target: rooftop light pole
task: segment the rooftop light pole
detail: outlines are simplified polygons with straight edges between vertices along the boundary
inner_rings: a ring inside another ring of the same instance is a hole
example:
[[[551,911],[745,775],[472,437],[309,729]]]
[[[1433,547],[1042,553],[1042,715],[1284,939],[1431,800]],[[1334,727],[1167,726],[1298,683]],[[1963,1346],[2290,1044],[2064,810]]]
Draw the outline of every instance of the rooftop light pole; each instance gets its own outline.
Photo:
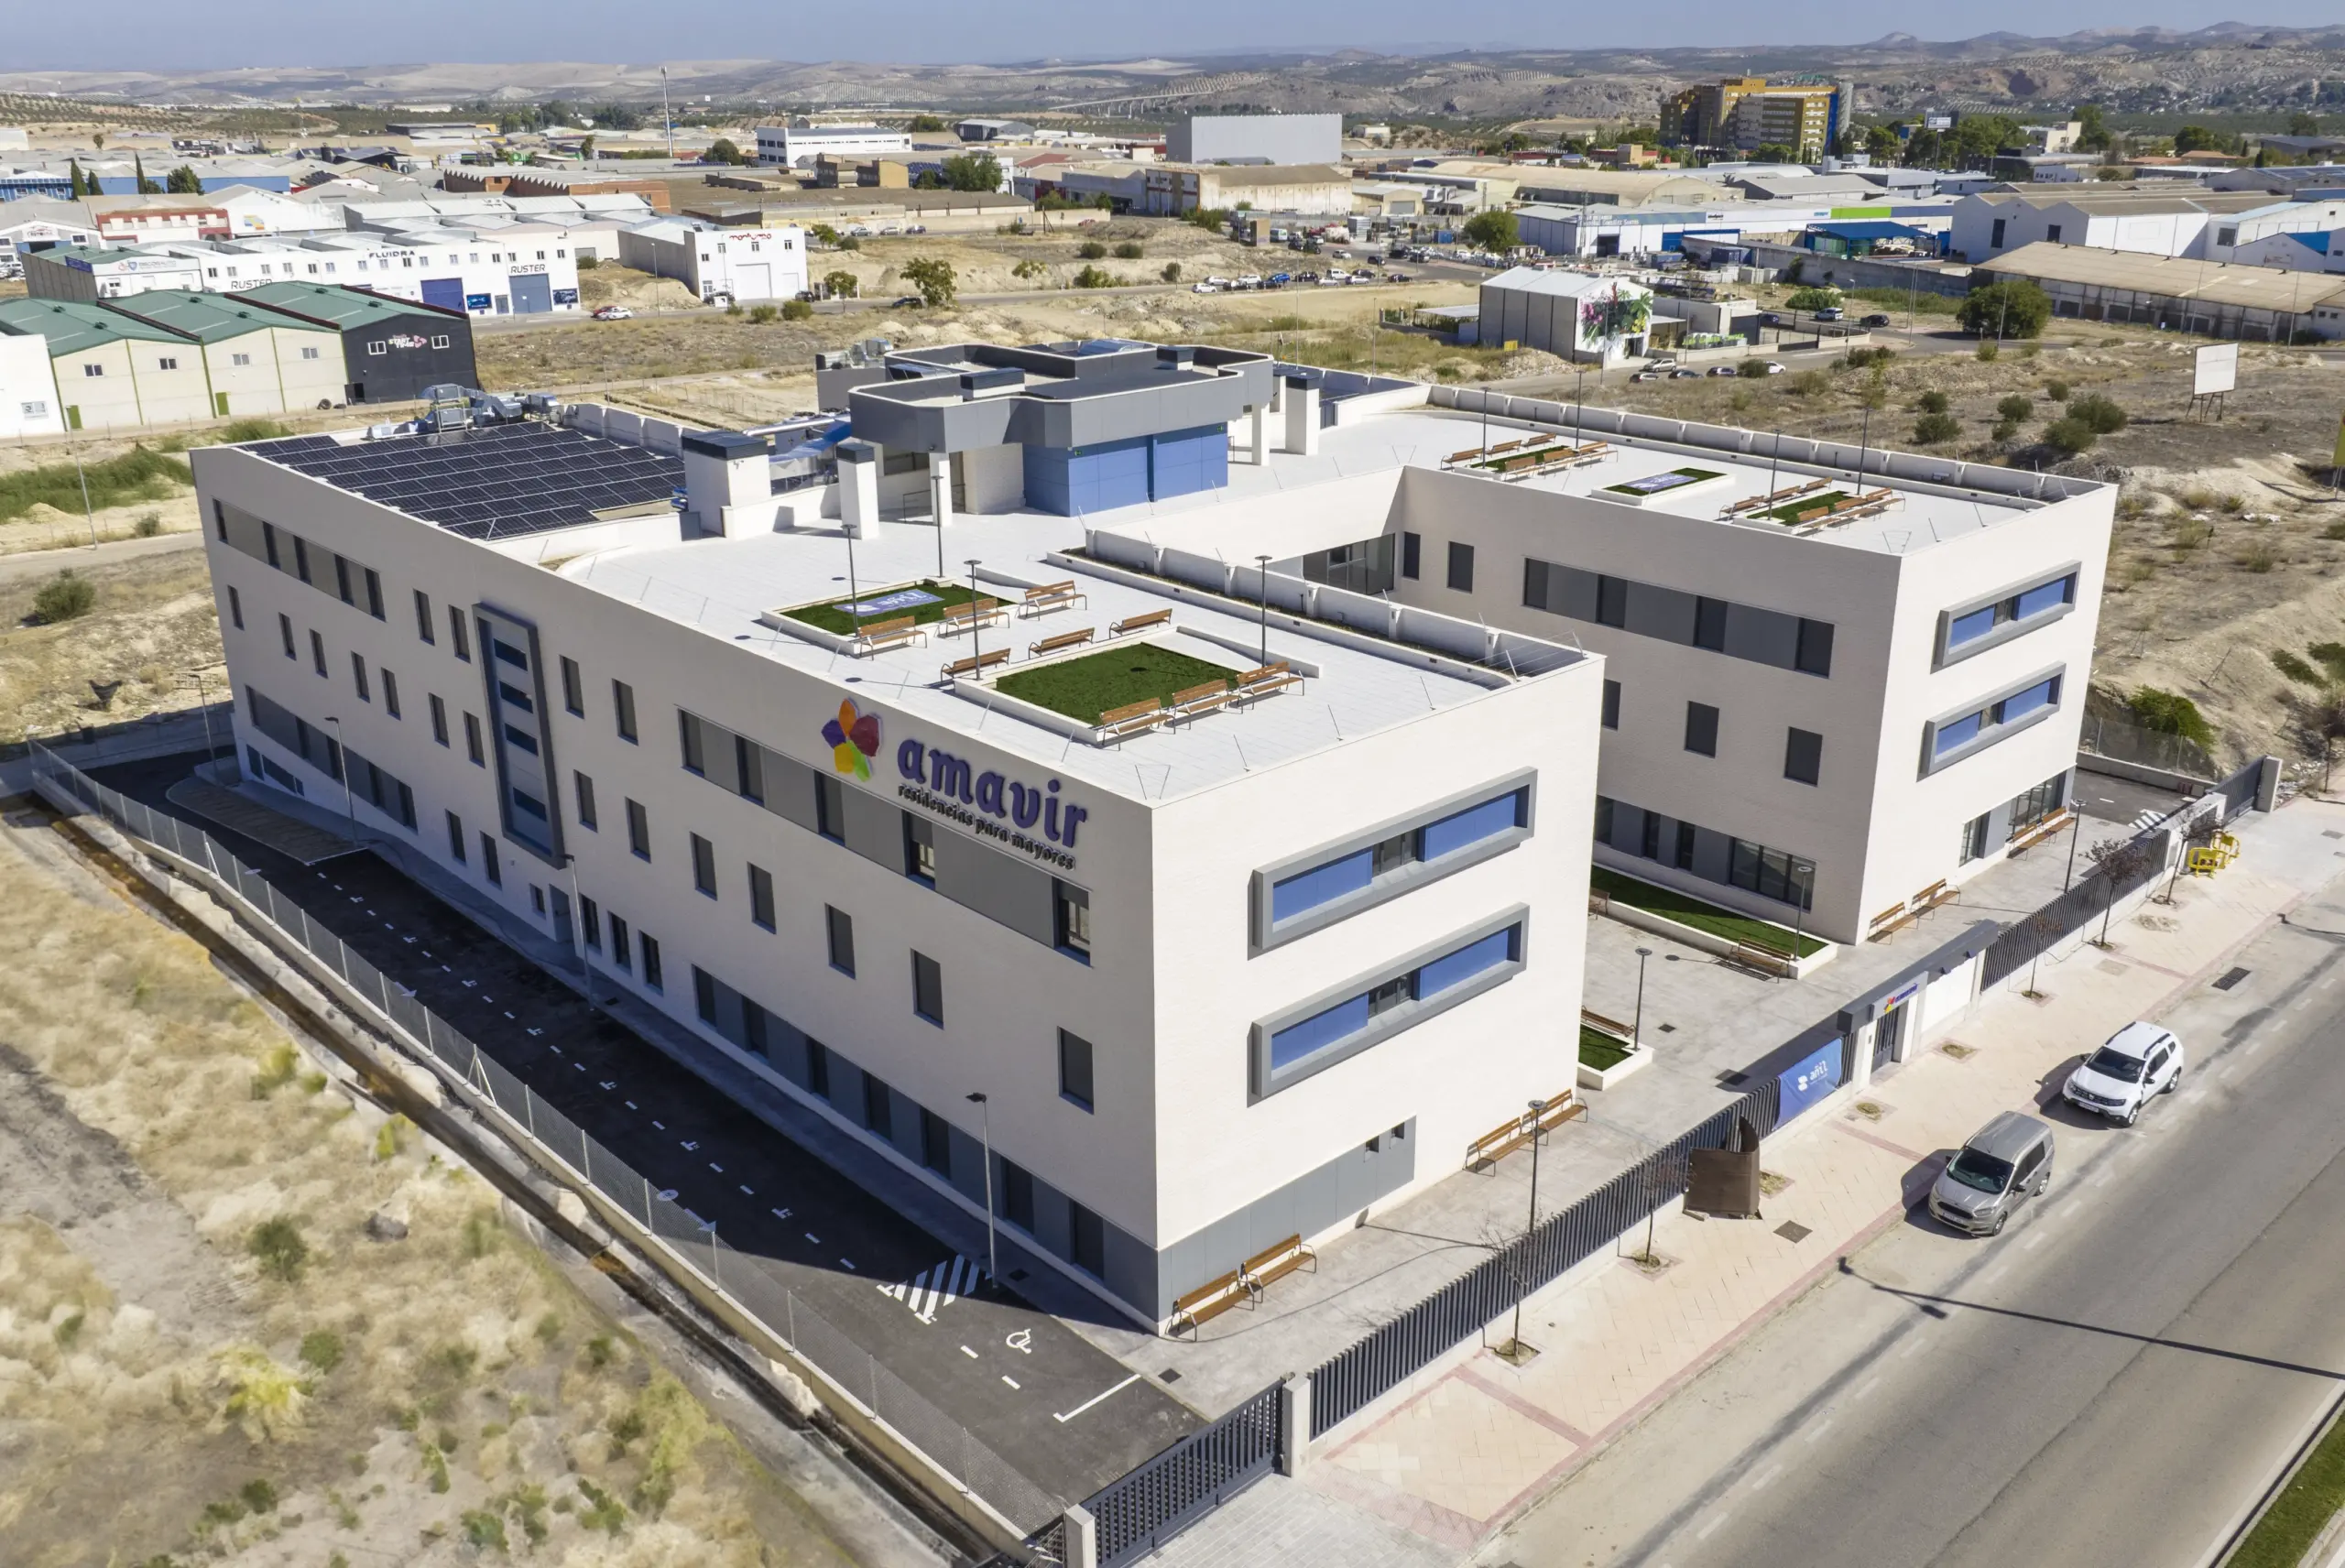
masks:
[[[970,571],[971,601],[970,605],[972,613],[970,626],[971,646],[970,649],[973,659],[981,655],[980,637],[982,616],[977,612],[978,584],[977,571],[981,558],[966,558],[965,563]],[[974,672],[981,680],[982,664]]]
[[[989,1134],[989,1107],[987,1095],[982,1092],[972,1092],[965,1096],[966,1100],[979,1105],[981,1112],[981,1134],[984,1150],[985,1197],[988,1243],[988,1280],[998,1285],[997,1228],[996,1225]]]
[[[855,633],[859,634],[860,627],[859,595],[855,561],[854,543],[856,529],[843,523],[843,534],[846,543],[850,593],[848,605],[851,626]]]
[[[1257,554],[1259,574],[1258,583],[1260,625],[1260,655],[1259,663],[1268,665],[1267,648],[1267,591],[1268,567],[1271,557],[1267,554]]]

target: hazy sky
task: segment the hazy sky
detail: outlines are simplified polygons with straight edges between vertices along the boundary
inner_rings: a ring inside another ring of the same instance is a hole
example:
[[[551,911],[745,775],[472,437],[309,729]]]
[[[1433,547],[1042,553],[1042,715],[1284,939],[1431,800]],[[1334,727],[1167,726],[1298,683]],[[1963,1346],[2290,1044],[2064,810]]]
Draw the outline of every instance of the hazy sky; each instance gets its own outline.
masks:
[[[999,61],[1042,58],[1173,55],[1211,49],[1668,46],[1862,41],[1902,27],[1938,38],[2009,30],[2044,37],[2092,27],[2202,27],[2211,19],[2202,6],[2169,0],[1988,0],[1923,19],[1901,8],[1837,0],[1756,5],[1745,0],[1679,0],[1671,5],[1558,6],[1550,0],[1487,0],[1456,7],[1403,0],[1266,5],[1258,0],[1193,0],[1183,5],[1057,0],[878,0],[829,7],[779,6],[769,0],[707,0],[672,8],[619,0],[573,0],[555,5],[499,5],[474,0],[408,0],[387,9],[290,0],[216,0],[193,11],[181,0],[116,0],[98,14],[40,0],[14,0],[0,37],[0,71],[380,65],[420,61],[635,60],[741,58]],[[2334,24],[2333,0],[2260,2],[2253,22],[2269,27]]]

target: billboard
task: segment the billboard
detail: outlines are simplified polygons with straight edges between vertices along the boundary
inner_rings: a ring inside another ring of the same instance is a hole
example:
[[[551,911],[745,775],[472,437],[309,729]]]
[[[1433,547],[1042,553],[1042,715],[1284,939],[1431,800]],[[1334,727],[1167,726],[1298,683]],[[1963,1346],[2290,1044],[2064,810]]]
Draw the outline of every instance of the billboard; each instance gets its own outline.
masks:
[[[2232,342],[2201,346],[2196,351],[2192,396],[2198,397],[2229,392],[2235,387],[2240,344]]]
[[[1839,1087],[1842,1076],[1844,1040],[1835,1037],[1779,1073],[1779,1107],[1776,1125],[1782,1127]]]

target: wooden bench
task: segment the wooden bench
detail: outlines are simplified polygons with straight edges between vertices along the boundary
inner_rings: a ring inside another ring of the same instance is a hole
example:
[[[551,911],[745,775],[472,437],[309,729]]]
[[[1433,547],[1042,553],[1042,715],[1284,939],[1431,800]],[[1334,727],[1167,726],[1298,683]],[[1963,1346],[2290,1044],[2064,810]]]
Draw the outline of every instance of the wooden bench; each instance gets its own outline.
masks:
[[[1172,711],[1165,708],[1160,699],[1152,698],[1102,712],[1096,727],[1097,736],[1101,743],[1142,732],[1170,721],[1174,715]]]
[[[946,611],[935,624],[945,634],[971,630],[981,626],[998,624],[1007,619],[1007,613],[997,599],[989,596],[982,596]]]
[[[1168,607],[1127,617],[1112,623],[1107,630],[1110,637],[1119,637],[1153,626],[1169,624],[1172,612]]]
[[[1238,697],[1225,678],[1184,689],[1172,694],[1170,704],[1181,718],[1194,718],[1236,702]]]
[[[1454,465],[1485,456],[1483,449],[1478,447],[1451,453],[1442,460],[1445,466]]]
[[[1525,1117],[1516,1117],[1469,1143],[1465,1166],[1469,1171],[1488,1164],[1494,1166],[1498,1160],[1527,1142],[1531,1135],[1524,1127]]]
[[[1249,700],[1267,695],[1289,686],[1303,686],[1303,677],[1293,672],[1287,661],[1280,660],[1258,667],[1244,672],[1238,678],[1238,689],[1235,695],[1239,698]]]
[[[1308,1264],[1315,1273],[1315,1252],[1296,1234],[1248,1258],[1239,1270],[1249,1294],[1258,1300],[1271,1283]]]
[[[1576,1088],[1567,1088],[1559,1095],[1548,1100],[1543,1109],[1536,1115],[1534,1131],[1542,1134],[1554,1130],[1571,1119],[1587,1116],[1587,1105],[1579,1100]]]
[[[863,625],[858,630],[854,640],[861,643],[866,652],[875,652],[927,641],[926,630],[917,624],[913,616],[906,615],[887,620]]]
[[[1029,658],[1037,658],[1067,648],[1089,643],[1095,635],[1095,628],[1087,627],[1079,630],[1064,633],[1041,639],[1030,644]]]
[[[1910,899],[1908,905],[1909,909],[1916,919],[1947,904],[1958,901],[1961,889],[1950,887],[1943,878],[1920,891]]]
[[[1074,579],[1031,589],[1018,604],[1017,612],[1020,615],[1030,618],[1058,610],[1072,608],[1078,603],[1087,604],[1087,595],[1078,591]]]
[[[943,666],[941,678],[947,682],[961,677],[981,674],[985,670],[1008,661],[1010,649],[1003,648],[985,650],[976,655],[949,662]]]
[[[2056,835],[2076,821],[2075,812],[2064,807],[2014,836],[2007,846],[2007,854],[2016,855]]]
[[[1873,940],[1881,940],[1892,933],[1910,921],[1913,917],[1908,914],[1906,905],[1903,900],[1872,917],[1869,923],[1868,937]]]
[[[1587,1026],[1612,1036],[1625,1042],[1632,1040],[1632,1030],[1630,1026],[1582,1007],[1580,1014],[1582,1022]]]
[[[1524,437],[1491,445],[1486,449],[1486,455],[1494,456],[1513,451],[1524,444]]]
[[[1167,1332],[1175,1335],[1184,1323],[1194,1333],[1212,1319],[1243,1302],[1250,1302],[1253,1293],[1248,1289],[1242,1271],[1233,1270],[1176,1299]]]

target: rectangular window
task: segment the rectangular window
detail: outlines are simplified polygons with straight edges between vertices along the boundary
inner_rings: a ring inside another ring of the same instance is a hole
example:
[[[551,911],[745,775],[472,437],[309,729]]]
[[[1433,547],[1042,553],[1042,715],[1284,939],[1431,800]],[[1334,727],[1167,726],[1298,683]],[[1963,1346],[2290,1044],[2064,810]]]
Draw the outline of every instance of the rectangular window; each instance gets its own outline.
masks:
[[[831,1094],[830,1054],[822,1041],[809,1038],[805,1042],[808,1089],[812,1094],[827,1100]]]
[[[823,836],[839,843],[844,843],[844,789],[839,779],[825,775],[816,775],[814,779],[817,832]]]
[[[882,1139],[892,1139],[892,1095],[888,1084],[875,1075],[866,1073],[863,1081],[863,1118],[865,1128]]]
[[[648,861],[652,857],[647,811],[642,803],[628,798],[625,802],[625,811],[630,851],[638,858]]]
[[[1427,1004],[1496,969],[1521,962],[1522,928],[1519,922],[1479,937],[1406,972],[1381,979],[1359,993],[1267,1032],[1267,1079],[1277,1080],[1307,1064],[1324,1064],[1381,1039],[1415,1018],[1428,1016]]]
[[[1831,669],[1834,632],[1833,624],[1804,618],[1799,619],[1794,668],[1800,672],[1828,678]]]
[[[713,844],[701,834],[689,834],[695,890],[714,899],[717,895],[715,874],[715,860]]]
[[[420,639],[426,644],[435,644],[436,639],[431,604],[424,591],[419,589],[414,591],[414,602]]]
[[[1729,841],[1729,881],[1733,885],[1778,901],[1793,904],[1803,909],[1812,908],[1814,864],[1783,851],[1772,849],[1736,838]]]
[[[1822,735],[1794,727],[1788,730],[1783,776],[1790,780],[1812,786],[1819,783]]]
[[[1403,531],[1401,536],[1401,575],[1410,581],[1420,578],[1422,538],[1416,532]]]
[[[638,935],[643,985],[655,992],[664,989],[660,948],[657,939],[638,931]]]
[[[1672,864],[1678,869],[1690,871],[1694,868],[1698,839],[1698,829],[1690,822],[1680,821],[1676,825],[1674,853]]]
[[[584,716],[583,680],[580,669],[575,660],[565,657],[559,659],[564,706],[569,713],[576,716]]]
[[[1004,1159],[1001,1162],[1001,1193],[1002,1215],[1009,1223],[1031,1234],[1035,1224],[1034,1181],[1031,1172]]]
[[[265,555],[268,564],[274,569],[283,571],[277,531],[272,524],[263,520],[262,527]]]
[[[1063,952],[1088,963],[1092,952],[1091,906],[1087,890],[1065,882],[1054,880],[1054,944]]]
[[[1088,1112],[1096,1110],[1094,1093],[1094,1053],[1091,1042],[1063,1029],[1058,1031],[1060,1095]]]
[[[1698,596],[1696,601],[1696,609],[1693,642],[1695,647],[1710,651],[1724,652],[1726,648],[1728,604],[1725,601]]]
[[[614,680],[613,684],[614,706],[616,732],[620,738],[631,744],[638,744],[638,737],[634,696],[630,684]]]
[[[481,726],[476,715],[467,712],[463,715],[469,759],[475,765],[485,767],[485,761]]]
[[[1604,728],[1617,730],[1620,726],[1620,685],[1619,681],[1608,679],[1603,683],[1601,724]]]
[[[297,536],[293,539],[297,578],[306,584],[313,584],[308,550],[305,540]]]
[[[372,702],[370,686],[364,658],[354,650],[351,655],[354,690],[361,702]]]
[[[591,831],[598,829],[594,783],[590,777],[573,770],[573,789],[576,815],[580,825]]]
[[[460,817],[456,812],[450,811],[445,813],[451,856],[458,864],[464,864],[467,857],[465,832]]]
[[[326,652],[322,635],[312,628],[309,635],[313,668],[316,674],[322,678],[328,678]]]
[[[856,973],[853,918],[836,908],[825,906],[825,920],[828,962],[833,968],[850,976]]]
[[[1946,643],[1949,650],[1972,641],[1991,632],[1998,622],[1999,605],[1990,604],[1958,616],[1950,617]]]
[[[387,669],[379,671],[384,696],[385,710],[394,720],[402,717],[395,673]]]
[[[1980,734],[1985,714],[1981,712],[1974,712],[1946,724],[1939,724],[1935,732],[1934,757],[1942,757],[1977,739]]]
[[[2039,709],[2050,706],[2056,701],[2059,682],[2057,676],[2042,681],[2001,700],[1992,709],[1992,721],[1999,725],[2008,724]]]
[[[769,1059],[769,1015],[758,1004],[742,997],[742,1029],[744,1049],[762,1060]]]
[[[501,866],[496,840],[489,833],[483,831],[479,835],[484,870],[491,885],[502,887]]]
[[[747,872],[751,917],[754,923],[769,931],[776,930],[776,909],[772,879],[769,872],[753,864],[747,864]]]
[[[941,968],[936,960],[914,951],[911,955],[915,1014],[925,1021],[942,1027],[943,1022],[943,1010]]]
[[[614,913],[609,919],[611,942],[610,956],[616,966],[622,970],[629,970],[632,964],[630,932],[627,921]]]
[[[1455,591],[1471,593],[1473,589],[1474,565],[1474,546],[1452,540],[1447,547],[1446,586]]]
[[[1522,599],[1523,606],[1543,610],[1549,608],[1549,596],[1561,579],[1558,571],[1537,558],[1525,558]]]
[[[289,616],[280,613],[278,616],[281,641],[284,656],[289,659],[298,659],[298,653],[294,632]]]
[[[2070,571],[2054,579],[2033,585],[1988,604],[1947,615],[1940,662],[1959,649],[1982,648],[2001,640],[2027,628],[2029,625],[2064,613],[2074,602],[2077,573]]]
[[[464,614],[458,605],[452,604],[447,607],[453,651],[459,659],[469,662],[471,658]]]
[[[920,1129],[921,1160],[925,1169],[948,1177],[951,1173],[951,1143],[950,1126],[941,1116],[924,1107],[920,1111]]]
[[[245,629],[245,626],[239,593],[234,585],[229,585],[228,593],[232,622],[234,627],[240,630]]]
[[[704,741],[700,723],[693,714],[678,710],[682,766],[689,772],[704,777],[706,773]]]
[[[717,1002],[714,978],[697,965],[693,965],[692,972],[696,1013],[701,1022],[713,1028],[717,1024]]]
[[[1597,619],[1599,625],[1624,629],[1626,621],[1627,580],[1599,575],[1597,584]]]
[[[1070,1260],[1074,1266],[1096,1278],[1105,1276],[1104,1223],[1100,1216],[1079,1203],[1070,1202]]]
[[[1293,869],[1270,882],[1267,912],[1269,923],[1274,933],[1288,920],[1355,897],[1419,863],[1437,863],[1528,824],[1529,789],[1524,787],[1509,790],[1323,861]]]
[[[904,871],[907,876],[932,887],[935,885],[936,867],[933,826],[932,822],[907,811],[902,813]]]
[[[1684,747],[1687,752],[1711,757],[1717,756],[1719,712],[1715,706],[1689,702],[1686,710]]]
[[[445,706],[442,698],[436,694],[429,694],[428,701],[434,740],[444,747],[450,744],[450,735]]]
[[[1660,832],[1662,822],[1660,815],[1651,811],[1642,811],[1639,853],[1642,858],[1659,860],[1662,855]]]
[[[735,735],[734,740],[736,770],[739,792],[743,798],[758,804],[764,804],[762,750],[744,736]]]
[[[1991,248],[2001,249],[2005,242],[2007,220],[2002,218],[1992,219],[1990,243]]]
[[[602,943],[601,922],[599,907],[592,898],[582,896],[579,901],[581,913],[581,927],[585,946],[592,950],[600,951]]]
[[[349,561],[337,554],[334,558],[334,571],[337,596],[346,604],[355,604]]]

